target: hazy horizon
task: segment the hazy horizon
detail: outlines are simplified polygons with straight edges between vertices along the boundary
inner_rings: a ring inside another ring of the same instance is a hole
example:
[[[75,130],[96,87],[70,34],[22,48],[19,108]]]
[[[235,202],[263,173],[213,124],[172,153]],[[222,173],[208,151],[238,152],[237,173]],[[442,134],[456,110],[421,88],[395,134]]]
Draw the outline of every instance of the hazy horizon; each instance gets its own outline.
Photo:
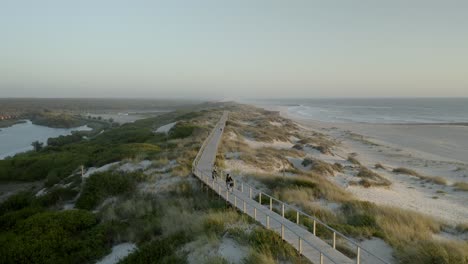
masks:
[[[468,97],[468,2],[456,1],[427,1],[379,3],[372,1],[362,1],[358,3],[297,1],[237,1],[232,3],[206,0],[197,2],[175,1],[168,3],[145,1],[81,1],[75,3],[49,0],[45,1],[1,1],[0,6],[0,98],[63,98],[224,99],[334,98]]]

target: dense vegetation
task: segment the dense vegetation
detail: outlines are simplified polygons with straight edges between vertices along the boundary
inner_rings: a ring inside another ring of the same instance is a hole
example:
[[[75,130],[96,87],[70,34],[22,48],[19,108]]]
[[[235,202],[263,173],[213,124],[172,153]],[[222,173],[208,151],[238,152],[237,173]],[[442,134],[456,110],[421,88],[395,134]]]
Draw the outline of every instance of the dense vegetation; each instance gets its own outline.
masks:
[[[5,181],[14,180],[30,181],[38,179],[44,180],[44,189],[39,192],[25,191],[11,196],[0,204],[0,263],[92,263],[109,253],[112,246],[122,242],[132,242],[138,244],[138,250],[127,257],[121,263],[187,263],[189,256],[186,247],[192,243],[207,245],[219,245],[226,235],[240,243],[256,250],[246,253],[245,263],[263,263],[288,260],[294,263],[308,263],[290,247],[283,247],[283,243],[277,235],[254,226],[253,222],[214,197],[213,193],[200,190],[200,185],[189,177],[191,163],[199,147],[211,128],[221,115],[221,110],[202,110],[195,112],[176,112],[116,127],[108,127],[104,133],[84,139],[74,135],[49,140],[49,146],[0,161],[0,180]],[[79,167],[99,166],[116,161],[127,164],[136,164],[143,160],[152,162],[147,171],[126,172],[118,167],[111,167],[109,171],[95,173],[82,180]],[[214,255],[210,248],[192,248],[197,254],[191,258],[202,256],[196,263],[227,263],[222,257]],[[154,134],[155,128],[175,121],[179,122],[166,134]],[[65,210],[71,204],[80,209]],[[161,173],[152,173],[154,169]]]
[[[157,118],[152,118],[138,121],[131,124],[126,124],[121,127],[111,128],[104,133],[87,140],[74,135],[52,139],[49,140],[50,145],[37,152],[30,152],[19,154],[14,157],[0,160],[0,181],[16,180],[17,181],[30,181],[43,179],[51,175],[56,175],[60,178],[66,177],[72,173],[82,165],[86,167],[98,166],[128,158],[134,158],[137,156],[144,156],[148,158],[156,157],[161,150],[161,146],[167,147],[166,144],[167,136],[160,134],[154,134],[152,130],[155,126],[162,125],[174,119],[177,114],[168,114]],[[194,125],[182,122],[176,126],[170,134],[170,139],[174,139],[188,137],[198,128]]]

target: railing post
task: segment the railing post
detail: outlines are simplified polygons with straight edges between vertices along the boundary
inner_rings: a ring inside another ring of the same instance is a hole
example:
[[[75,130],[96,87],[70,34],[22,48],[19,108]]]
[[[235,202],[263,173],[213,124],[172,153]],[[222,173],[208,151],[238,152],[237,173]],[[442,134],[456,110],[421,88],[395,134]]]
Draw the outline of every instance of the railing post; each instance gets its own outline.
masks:
[[[333,232],[333,249],[336,249],[336,232]]]
[[[281,237],[283,241],[284,239],[284,225],[282,222],[281,227]]]
[[[320,252],[320,264],[323,264],[323,254],[324,253]]]
[[[314,219],[313,224],[313,234],[315,237],[316,233],[316,222]]]
[[[266,215],[266,226],[268,230],[270,227],[269,215]]]
[[[300,221],[299,215],[299,211],[297,211],[296,214],[296,224],[299,225]]]
[[[246,213],[246,203],[244,199],[243,204],[243,212]]]
[[[234,204],[237,209],[237,196],[234,196]]]
[[[298,238],[298,246],[299,254],[302,255],[302,240],[300,236]]]
[[[270,206],[270,211],[272,211],[272,199],[270,196],[270,205],[269,208]]]
[[[254,220],[257,220],[257,209],[258,208],[254,207]]]
[[[282,216],[284,219],[285,215],[285,207],[283,202],[282,204]]]
[[[360,264],[360,248],[361,247],[357,246],[357,253],[356,264]]]
[[[261,199],[262,194],[260,191],[259,196],[259,204],[261,205],[262,204]]]
[[[249,198],[252,199],[252,189],[253,188],[249,187]]]

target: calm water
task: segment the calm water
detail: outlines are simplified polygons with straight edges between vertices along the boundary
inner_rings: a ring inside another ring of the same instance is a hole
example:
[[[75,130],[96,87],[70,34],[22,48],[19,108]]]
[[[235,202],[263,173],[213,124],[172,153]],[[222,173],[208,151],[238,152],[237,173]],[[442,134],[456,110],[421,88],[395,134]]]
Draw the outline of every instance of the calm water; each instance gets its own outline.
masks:
[[[443,123],[468,122],[468,98],[446,98],[388,99],[378,98],[380,99],[308,99],[286,100],[276,100],[270,101],[277,105],[287,106],[288,110],[291,114],[315,120],[330,122],[353,122],[376,123]]]
[[[49,128],[49,127],[34,125],[29,120],[25,123],[18,124],[5,128],[1,128],[0,135],[0,160],[8,156],[12,156],[18,153],[28,151],[33,149],[31,142],[38,141],[46,143],[48,138],[53,137],[57,137],[61,135],[70,135],[72,131],[88,131],[92,129],[87,126],[84,126],[68,129]]]

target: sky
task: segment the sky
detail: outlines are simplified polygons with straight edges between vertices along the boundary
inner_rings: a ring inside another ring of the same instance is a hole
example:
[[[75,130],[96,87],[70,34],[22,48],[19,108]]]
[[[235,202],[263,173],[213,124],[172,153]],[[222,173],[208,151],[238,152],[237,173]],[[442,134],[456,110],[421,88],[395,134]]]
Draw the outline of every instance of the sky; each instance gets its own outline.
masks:
[[[284,98],[350,97],[468,97],[468,1],[399,1],[364,0],[346,1],[288,1],[264,0],[211,1],[87,0],[74,1],[62,0],[0,0],[0,97],[121,97],[144,98]]]

